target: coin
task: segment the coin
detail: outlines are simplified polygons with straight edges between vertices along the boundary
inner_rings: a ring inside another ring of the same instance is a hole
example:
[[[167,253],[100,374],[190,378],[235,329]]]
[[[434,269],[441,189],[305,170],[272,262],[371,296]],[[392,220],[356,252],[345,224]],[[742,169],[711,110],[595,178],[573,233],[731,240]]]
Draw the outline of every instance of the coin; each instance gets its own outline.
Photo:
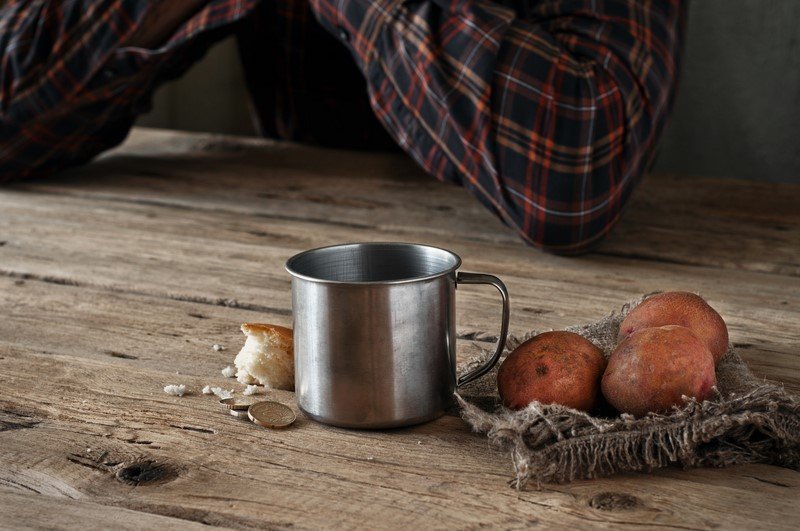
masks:
[[[232,409],[228,412],[233,416],[240,419],[247,419],[249,418],[247,412],[247,411],[238,410],[234,410]]]
[[[237,402],[235,398],[225,398],[218,401],[223,405],[229,410],[246,411],[252,403],[250,402]]]
[[[252,404],[248,410],[248,415],[251,421],[264,427],[271,428],[283,428],[292,424],[296,418],[296,414],[288,407],[275,401],[263,401]]]

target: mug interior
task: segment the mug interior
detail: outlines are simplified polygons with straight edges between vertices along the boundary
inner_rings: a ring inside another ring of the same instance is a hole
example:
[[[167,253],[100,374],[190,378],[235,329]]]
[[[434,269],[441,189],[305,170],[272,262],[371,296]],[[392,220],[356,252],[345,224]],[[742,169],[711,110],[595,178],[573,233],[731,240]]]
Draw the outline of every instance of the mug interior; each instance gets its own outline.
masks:
[[[350,283],[395,282],[417,280],[428,277],[438,276],[457,269],[461,262],[460,258],[452,252],[431,246],[403,243],[356,243],[321,248],[303,252],[289,259],[286,264],[287,271],[294,276],[319,281]]]

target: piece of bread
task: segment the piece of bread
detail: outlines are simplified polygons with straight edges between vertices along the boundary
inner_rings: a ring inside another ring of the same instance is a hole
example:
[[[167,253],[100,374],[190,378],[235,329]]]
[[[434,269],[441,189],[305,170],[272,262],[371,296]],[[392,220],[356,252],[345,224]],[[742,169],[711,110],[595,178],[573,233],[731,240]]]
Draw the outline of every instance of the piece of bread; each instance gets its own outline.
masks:
[[[237,380],[244,384],[259,384],[276,389],[294,390],[294,376],[293,333],[291,329],[276,325],[255,323],[246,323],[241,326],[242,331],[247,337],[245,344],[235,358],[234,363],[237,369]]]

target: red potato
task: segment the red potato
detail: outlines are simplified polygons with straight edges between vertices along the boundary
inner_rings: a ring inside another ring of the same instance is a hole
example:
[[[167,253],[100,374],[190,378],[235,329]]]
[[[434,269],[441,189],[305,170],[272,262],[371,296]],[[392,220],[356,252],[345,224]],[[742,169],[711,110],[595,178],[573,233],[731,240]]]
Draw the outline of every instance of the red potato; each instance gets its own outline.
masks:
[[[721,316],[701,297],[695,294],[686,292],[665,292],[648,298],[632,310],[626,318],[621,323],[618,337],[618,341],[622,341],[638,330],[669,325],[679,325],[690,329],[707,347],[713,356],[715,364],[720,360],[727,350],[728,344],[728,331],[725,323]]]
[[[577,334],[563,331],[556,331],[539,334],[520,345],[505,359],[498,372],[498,390],[504,405],[512,409],[522,409],[534,400],[544,404],[561,404],[578,410],[589,411],[596,407],[599,390],[599,383],[606,361],[602,351],[589,341]]]
[[[690,329],[680,326],[671,325],[660,327],[648,328],[634,332],[617,346],[610,357],[601,384],[603,395],[618,411],[642,416],[650,412],[667,412],[672,406],[683,404],[682,396],[694,397],[699,401],[706,400],[716,383],[714,358],[704,344]]]

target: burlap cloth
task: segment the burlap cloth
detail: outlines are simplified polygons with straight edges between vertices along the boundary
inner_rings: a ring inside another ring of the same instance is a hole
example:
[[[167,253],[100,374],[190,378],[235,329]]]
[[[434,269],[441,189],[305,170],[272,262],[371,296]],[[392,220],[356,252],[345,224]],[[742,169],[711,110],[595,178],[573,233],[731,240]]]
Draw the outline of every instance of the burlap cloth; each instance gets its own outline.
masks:
[[[624,471],[646,471],[672,465],[687,467],[718,467],[747,463],[767,463],[796,469],[800,468],[800,398],[789,394],[782,387],[755,377],[731,345],[717,367],[717,391],[715,397],[702,403],[691,400],[667,414],[653,414],[639,419],[610,412],[609,417],[593,416],[564,406],[533,403],[523,410],[513,411],[502,407],[496,388],[497,369],[460,389],[456,397],[462,409],[462,417],[478,432],[485,433],[491,442],[510,452],[516,475],[510,482],[519,488],[532,480],[537,484],[562,482],[608,475]],[[620,322],[635,305],[644,300],[645,296],[630,302],[598,322],[567,328],[594,342],[608,357],[614,347]],[[531,332],[522,338],[509,336],[503,356],[537,332]],[[491,352],[485,351],[482,356],[465,365],[467,369],[479,365]]]

